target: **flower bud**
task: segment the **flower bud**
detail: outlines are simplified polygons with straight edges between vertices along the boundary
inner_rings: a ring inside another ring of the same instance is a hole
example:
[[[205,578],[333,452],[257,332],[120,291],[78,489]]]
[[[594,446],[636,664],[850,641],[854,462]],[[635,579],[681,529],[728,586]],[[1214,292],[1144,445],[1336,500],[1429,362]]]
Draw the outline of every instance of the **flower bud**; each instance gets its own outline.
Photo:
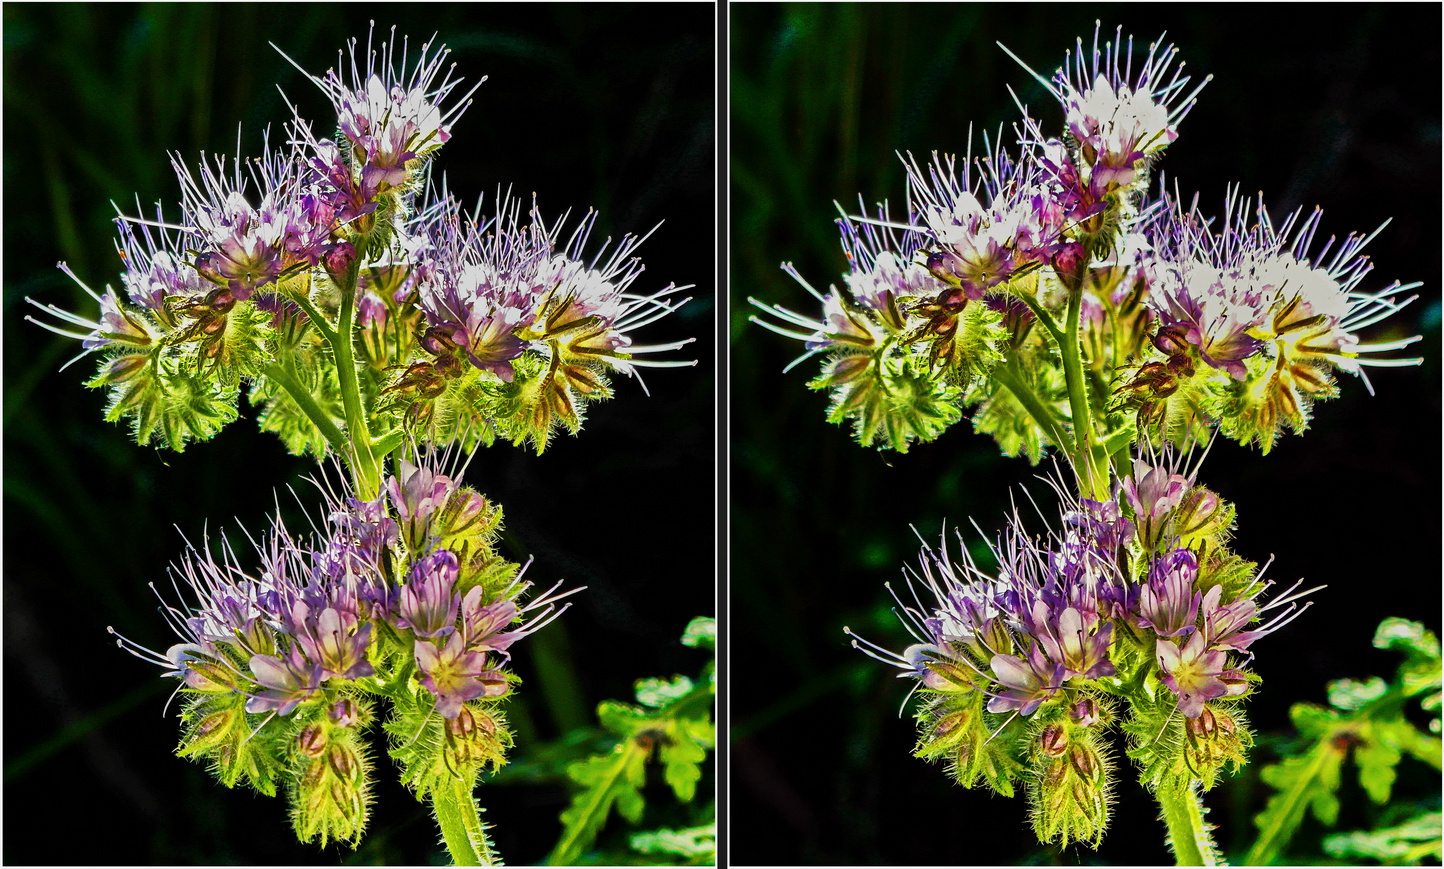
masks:
[[[335,703],[329,712],[330,718],[340,727],[355,727],[362,719],[363,711],[354,699],[342,698]]]
[[[100,377],[103,383],[108,384],[122,383],[133,379],[143,372],[148,362],[148,356],[136,354],[128,354],[114,358],[107,363]]]
[[[1070,710],[1070,717],[1082,727],[1090,727],[1098,723],[1103,718],[1103,711],[1096,699],[1084,697],[1075,703]]]
[[[360,770],[359,760],[353,749],[347,745],[339,743],[331,746],[328,758],[329,767],[337,776],[349,782],[354,782]]]
[[[463,706],[457,717],[446,722],[447,729],[454,738],[466,738],[476,729],[475,719],[470,710]]]
[[[1174,531],[1186,547],[1199,540],[1206,539],[1221,543],[1227,534],[1232,519],[1233,511],[1219,496],[1203,486],[1194,486],[1184,495],[1173,517]]]
[[[303,755],[313,758],[319,757],[325,752],[327,744],[327,734],[320,724],[312,724],[303,729],[298,738],[298,748]]]
[[[1067,734],[1062,726],[1055,724],[1045,728],[1039,741],[1041,749],[1046,756],[1053,758],[1062,757],[1068,750]]]

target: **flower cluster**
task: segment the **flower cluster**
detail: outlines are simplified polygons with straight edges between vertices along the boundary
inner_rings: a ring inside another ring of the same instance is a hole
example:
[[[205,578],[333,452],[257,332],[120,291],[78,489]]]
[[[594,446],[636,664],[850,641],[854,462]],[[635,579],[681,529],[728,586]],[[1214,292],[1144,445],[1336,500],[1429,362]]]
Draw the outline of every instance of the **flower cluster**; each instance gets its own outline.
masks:
[[[1239,725],[1242,701],[1254,680],[1246,668],[1254,643],[1302,613],[1293,590],[1265,604],[1260,600],[1272,583],[1262,579],[1262,570],[1227,551],[1234,509],[1195,481],[1196,473],[1167,458],[1134,462],[1132,473],[1116,481],[1107,500],[1075,499],[1066,505],[1059,527],[1041,539],[1027,534],[1016,514],[991,548],[999,568],[991,575],[979,569],[965,548],[959,561],[943,547],[923,551],[920,571],[908,571],[914,604],[898,599],[905,623],[918,642],[897,654],[855,639],[860,648],[917,680],[928,699],[919,713],[919,757],[948,759],[958,780],[970,787],[983,777],[998,790],[1032,757],[1029,792],[1037,806],[1064,798],[1059,790],[1080,765],[1108,765],[1100,733],[1121,714],[1137,758],[1161,756],[1158,769],[1191,768],[1209,784],[1224,761],[1242,762],[1246,735]],[[1065,825],[1038,829],[1042,838],[1097,840],[1106,823],[1107,776],[1085,777],[1080,806],[1040,811],[1038,818]],[[1203,759],[1186,735],[1227,720],[1234,743],[1218,745]],[[1074,765],[1066,775],[1052,768],[1071,751]]]
[[[142,445],[160,436],[174,449],[210,436],[233,418],[243,383],[263,410],[262,426],[279,434],[294,452],[341,452],[338,432],[357,427],[363,407],[387,429],[409,429],[434,445],[490,443],[498,436],[544,448],[556,428],[579,429],[586,403],[610,396],[608,373],[636,374],[638,367],[695,363],[650,361],[648,354],[676,350],[688,341],[637,346],[629,333],[685,305],[675,284],[645,295],[630,291],[642,271],[636,236],[587,252],[595,213],[563,235],[564,218],[547,223],[533,206],[524,222],[514,201],[502,199],[492,219],[464,215],[455,198],[428,186],[430,161],[448,140],[476,88],[457,99],[458,81],[442,70],[447,51],[426,44],[414,59],[394,35],[377,50],[350,45],[349,61],[311,80],[331,100],[337,139],[317,138],[310,122],[295,112],[282,145],[265,142],[259,159],[204,158],[195,172],[178,156],[171,157],[183,194],[178,218],[118,217],[123,293],[86,291],[101,303],[99,320],[38,304],[60,322],[40,324],[104,356],[92,386],[110,389],[109,420],[131,419]]]
[[[907,220],[894,223],[885,210],[838,220],[851,269],[843,287],[819,294],[785,263],[783,267],[824,304],[820,319],[752,300],[774,319],[753,321],[829,355],[822,374],[808,385],[831,392],[830,422],[854,421],[859,442],[905,450],[911,442],[932,440],[970,408],[974,429],[994,435],[1006,455],[1026,454],[1036,462],[1048,445],[1062,447],[1084,400],[1106,412],[1105,427],[1188,448],[1217,426],[1228,437],[1270,450],[1282,429],[1303,430],[1313,401],[1337,395],[1334,370],[1362,376],[1364,365],[1415,365],[1419,360],[1384,357],[1418,339],[1364,342],[1357,333],[1413,301],[1399,282],[1370,293],[1358,288],[1371,267],[1361,251],[1369,238],[1351,234],[1340,247],[1309,253],[1321,214],[1301,220],[1297,211],[1276,228],[1261,203],[1252,211],[1230,192],[1220,227],[1165,193],[1150,199],[1151,170],[1208,80],[1189,90],[1175,47],[1152,45],[1138,64],[1120,31],[1117,40],[1073,55],[1050,81],[1033,73],[1064,110],[1064,130],[1052,137],[1026,113],[1018,126],[1015,154],[986,142],[986,155],[963,163],[938,155],[924,168],[908,155]],[[1082,350],[1079,369],[1070,373],[1057,347],[1076,331]]]
[[[646,355],[678,349],[693,339],[652,346],[634,345],[628,333],[674,311],[689,300],[670,301],[668,297],[685,288],[671,285],[645,297],[627,292],[644,268],[633,253],[643,239],[627,235],[613,248],[609,240],[588,259],[584,253],[597,215],[591,211],[563,241],[565,217],[548,225],[532,204],[529,222],[520,221],[520,203],[504,196],[491,218],[465,217],[454,207],[424,228],[431,259],[416,277],[417,304],[423,317],[421,347],[432,358],[412,365],[410,376],[433,378],[435,392],[452,381],[465,382],[483,371],[489,380],[512,386],[534,408],[532,426],[548,432],[554,419],[575,432],[584,400],[608,397],[607,371],[636,375],[636,368],[693,364],[651,361]],[[411,413],[433,413],[427,396],[413,404]]]
[[[292,765],[337,756],[367,772],[360,730],[372,717],[373,697],[391,701],[391,721],[449,736],[408,746],[401,752],[409,783],[421,791],[434,785],[434,766],[473,776],[483,763],[500,764],[509,740],[497,701],[509,693],[514,677],[506,669],[513,644],[562,614],[555,589],[522,603],[529,586],[516,566],[499,558],[492,547],[501,517],[500,508],[429,462],[402,462],[380,496],[371,500],[329,493],[326,529],[313,538],[295,537],[277,517],[257,544],[260,570],[248,573],[228,546],[219,559],[208,545],[191,548],[173,570],[176,585],[188,589],[195,602],[162,608],[182,641],[159,654],[122,639],[120,644],[183,680],[188,731],[181,754],[209,758],[227,785],[242,777],[267,794]],[[318,782],[304,777],[291,787],[299,834],[353,840],[363,831],[369,782],[365,775],[347,776],[333,806],[309,806]],[[315,776],[335,778],[336,770],[328,766]]]

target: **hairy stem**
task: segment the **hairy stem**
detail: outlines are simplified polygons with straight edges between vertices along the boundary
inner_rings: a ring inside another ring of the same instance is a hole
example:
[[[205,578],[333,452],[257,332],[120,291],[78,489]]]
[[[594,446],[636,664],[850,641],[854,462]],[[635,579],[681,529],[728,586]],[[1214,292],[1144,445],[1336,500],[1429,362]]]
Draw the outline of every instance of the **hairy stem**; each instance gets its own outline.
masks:
[[[1168,830],[1168,842],[1174,853],[1177,866],[1218,866],[1217,852],[1210,835],[1211,827],[1204,822],[1201,800],[1194,783],[1186,779],[1170,778],[1158,788],[1155,795],[1162,810],[1162,818]]]
[[[430,799],[447,848],[455,866],[490,866],[498,863],[485,834],[485,828],[480,819],[480,811],[474,799],[469,780],[448,779],[446,785],[431,791]]]
[[[263,367],[262,371],[265,376],[282,388],[320,431],[333,451],[345,454],[348,447],[347,439],[327,413],[320,407],[311,391],[305,388],[296,376],[293,364],[288,355],[283,355],[281,362],[272,362]]]
[[[372,450],[372,440],[364,407],[361,398],[353,350],[356,297],[359,269],[357,260],[350,265],[339,287],[341,299],[336,330],[332,341],[349,437],[354,481],[358,495],[363,500],[372,500],[380,491],[380,468]]]
[[[1017,367],[1017,358],[1010,358],[1006,363],[993,369],[992,375],[1014,395],[1037,424],[1060,449],[1067,449],[1071,440],[1065,427],[1053,412],[1049,409],[1026,383]]]
[[[1078,274],[1065,277],[1064,282],[1068,289],[1068,304],[1063,339],[1059,348],[1063,365],[1069,400],[1074,438],[1072,453],[1073,463],[1081,495],[1093,499],[1099,499],[1107,493],[1107,476],[1106,458],[1102,460],[1096,455],[1091,413],[1083,372],[1080,335],[1081,305],[1085,271],[1081,268]]]

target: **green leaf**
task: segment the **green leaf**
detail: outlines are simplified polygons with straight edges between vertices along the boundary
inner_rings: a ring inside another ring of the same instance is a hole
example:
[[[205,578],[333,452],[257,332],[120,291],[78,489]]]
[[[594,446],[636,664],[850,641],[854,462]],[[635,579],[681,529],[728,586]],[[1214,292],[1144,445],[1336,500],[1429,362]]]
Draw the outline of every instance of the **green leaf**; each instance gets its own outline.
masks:
[[[588,758],[569,765],[567,771],[570,778],[582,787],[560,817],[564,827],[563,836],[547,860],[550,865],[571,865],[595,841],[614,804],[622,816],[634,822],[640,821],[645,802],[640,790],[645,782],[646,749],[636,740],[624,740],[607,755]]]
[[[705,864],[715,862],[716,842],[716,823],[685,829],[661,829],[635,833],[629,838],[632,849],[644,854],[669,854],[688,859],[689,862]]]
[[[680,699],[692,690],[693,686],[692,680],[683,676],[676,676],[672,680],[654,679],[639,680],[636,685],[636,696],[639,703],[651,707],[661,707],[674,700]]]
[[[1359,831],[1329,835],[1323,841],[1323,851],[1336,858],[1348,861],[1356,861],[1360,858],[1373,859],[1389,865],[1417,865],[1430,856],[1437,862],[1444,856],[1444,843],[1441,839],[1441,828],[1444,824],[1444,816],[1437,811],[1418,815],[1401,824],[1368,832]]]

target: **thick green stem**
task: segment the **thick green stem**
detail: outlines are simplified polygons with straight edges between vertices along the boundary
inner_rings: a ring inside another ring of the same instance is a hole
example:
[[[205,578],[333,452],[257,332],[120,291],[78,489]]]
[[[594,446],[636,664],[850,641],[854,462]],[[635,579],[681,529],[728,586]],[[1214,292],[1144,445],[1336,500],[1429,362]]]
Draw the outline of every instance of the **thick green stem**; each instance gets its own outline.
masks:
[[[262,372],[271,380],[287,392],[302,411],[320,431],[331,448],[336,451],[345,454],[348,447],[347,439],[327,413],[320,407],[312,393],[301,384],[288,357],[282,362],[273,362],[263,367]]]
[[[1159,787],[1155,795],[1162,810],[1162,818],[1167,828],[1169,844],[1174,851],[1176,866],[1216,866],[1218,862],[1216,850],[1209,834],[1211,828],[1204,822],[1202,804],[1195,785],[1189,780],[1171,778]]]
[[[469,782],[461,779],[448,779],[447,784],[430,792],[431,802],[446,845],[454,864],[460,866],[492,866],[497,862],[485,833]]]
[[[1081,303],[1085,273],[1081,269],[1078,275],[1064,278],[1068,289],[1068,304],[1063,339],[1059,348],[1063,365],[1071,413],[1074,438],[1072,456],[1081,496],[1098,500],[1107,492],[1107,474],[1106,459],[1095,454],[1095,443],[1091,413],[1083,372],[1080,335]]]
[[[341,298],[336,330],[331,341],[336,362],[339,382],[350,442],[354,483],[361,500],[374,499],[380,490],[380,468],[372,449],[372,440],[363,403],[361,399],[353,348],[353,336],[359,266],[359,260],[350,265],[339,288]]]

